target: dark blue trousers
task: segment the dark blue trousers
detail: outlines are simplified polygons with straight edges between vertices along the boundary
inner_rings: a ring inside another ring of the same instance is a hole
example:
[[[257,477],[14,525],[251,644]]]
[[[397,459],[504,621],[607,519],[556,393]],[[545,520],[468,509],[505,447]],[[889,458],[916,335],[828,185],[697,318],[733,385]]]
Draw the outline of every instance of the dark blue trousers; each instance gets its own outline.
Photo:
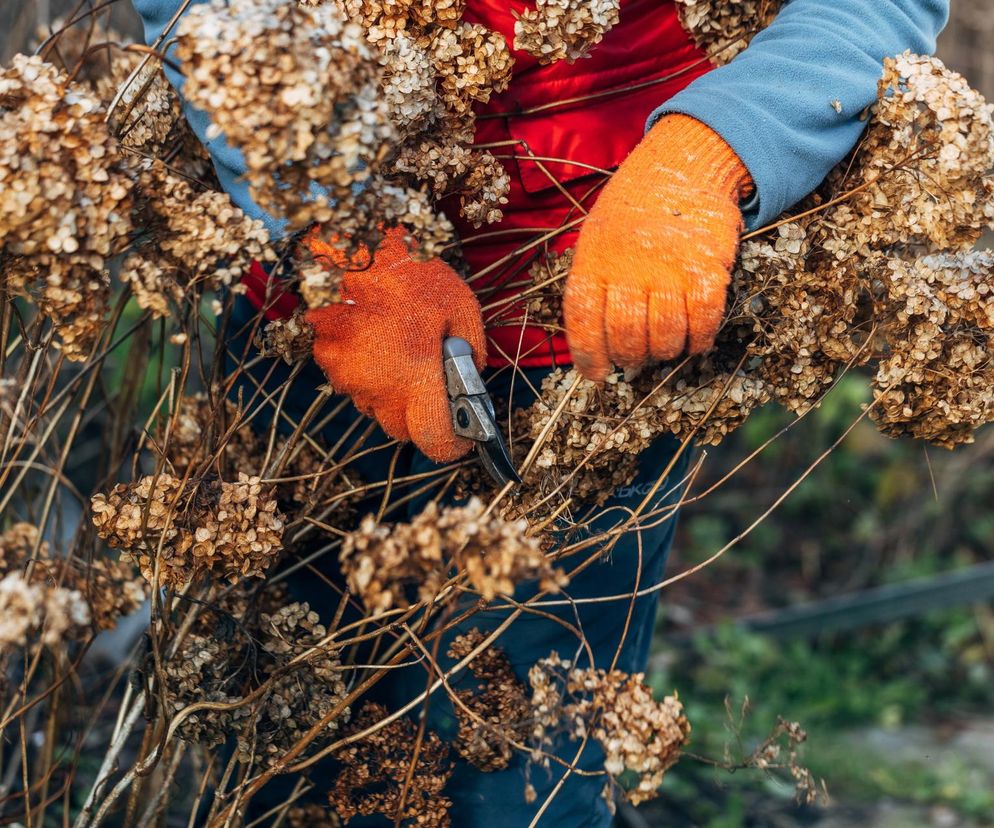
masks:
[[[572,579],[563,594],[553,595],[533,605],[583,633],[597,667],[609,668],[620,648],[617,668],[632,673],[646,669],[659,597],[654,592],[639,599],[584,603],[585,599],[628,594],[661,581],[673,535],[675,516],[665,520],[647,521],[647,528],[626,533],[605,553],[589,549],[561,562],[567,572],[593,556],[597,559]],[[525,828],[567,771],[555,762],[549,769],[527,765],[527,758],[516,754],[508,769],[485,774],[460,761],[445,793],[453,800],[452,817],[455,828]],[[519,679],[527,684],[529,667],[552,652],[588,667],[591,659],[573,631],[551,618],[528,612],[521,614],[496,642],[509,658]],[[601,828],[610,825],[611,817],[602,796],[604,777],[570,773],[540,820],[540,825]],[[638,475],[632,484],[615,490],[585,532],[597,535],[621,521],[639,505],[677,449],[676,440],[660,439],[640,456]],[[425,668],[419,665],[390,673],[374,695],[397,709],[424,692],[429,678]],[[312,362],[294,380],[282,407],[295,421],[302,417],[326,378]],[[484,632],[495,629],[513,611],[511,607],[480,610],[459,627],[446,632],[438,649],[439,664],[446,669],[453,664],[444,655],[453,637],[475,627]],[[291,579],[290,588],[295,600],[305,600],[327,620],[335,600],[328,586],[310,574]],[[290,377],[289,369],[265,359],[251,371],[256,383],[246,378],[237,385],[244,401],[252,397],[264,376],[267,391],[283,392]],[[331,443],[352,444],[367,423],[355,424],[361,415],[350,405],[326,423],[322,435]],[[393,446],[360,456],[351,465],[367,483],[385,479],[397,448]],[[431,696],[427,710],[430,727],[446,738],[454,736],[457,722],[443,688]],[[414,475],[438,468],[412,446],[400,448],[394,467],[394,477]],[[650,509],[676,502],[687,462],[685,456],[676,463]],[[433,493],[429,492],[390,512],[387,520],[404,521],[418,513]],[[590,742],[575,765],[590,772],[603,769],[601,748]],[[511,390],[509,370],[487,380],[492,397],[506,399]],[[513,407],[527,406],[535,397],[520,375],[513,386]],[[554,751],[569,763],[574,761],[579,744],[563,737]],[[319,564],[325,575],[338,583],[343,582],[334,554]],[[241,298],[231,325],[245,325],[253,312]],[[378,510],[383,502],[380,489],[359,507],[360,515]],[[378,429],[362,444],[365,449],[389,442]],[[535,595],[535,584],[522,584],[515,599],[523,602]],[[548,369],[527,369],[527,377],[537,389]],[[241,355],[246,340],[236,335],[229,340],[229,352]],[[523,793],[526,782],[533,784],[538,797],[527,805]],[[583,535],[563,527],[563,542],[581,541]],[[392,820],[355,820],[352,825],[390,825]],[[456,688],[473,685],[472,676],[461,675],[453,683]],[[419,704],[411,713],[422,713],[425,705]],[[399,489],[396,498],[408,494],[408,489]],[[341,401],[333,397],[326,410]]]

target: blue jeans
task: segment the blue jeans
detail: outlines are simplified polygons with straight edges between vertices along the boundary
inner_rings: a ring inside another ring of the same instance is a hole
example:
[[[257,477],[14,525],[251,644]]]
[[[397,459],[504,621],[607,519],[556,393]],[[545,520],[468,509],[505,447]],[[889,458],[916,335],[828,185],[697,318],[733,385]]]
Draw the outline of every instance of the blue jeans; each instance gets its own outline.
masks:
[[[527,757],[516,754],[506,769],[486,774],[459,760],[445,792],[453,801],[451,812],[454,828],[525,828],[564,774],[564,766],[553,762],[550,770],[534,766],[527,770]],[[563,601],[564,595],[553,595],[533,605],[582,631],[597,667],[609,668],[620,647],[617,667],[627,672],[644,672],[648,660],[659,596],[653,592],[638,599],[579,604]],[[575,601],[631,593],[661,580],[675,528],[674,516],[639,531],[624,533],[607,554],[573,577],[564,593]],[[508,657],[518,678],[527,685],[529,667],[554,651],[587,667],[590,659],[572,632],[551,618],[528,612],[521,614],[495,642]],[[602,796],[604,777],[572,774],[566,779],[539,823],[548,826],[606,828],[612,820]],[[663,437],[641,454],[636,480],[613,491],[587,531],[595,535],[612,526],[640,504],[679,446],[675,440]],[[421,665],[389,673],[373,695],[397,709],[424,692],[428,676]],[[296,422],[308,408],[325,378],[313,362],[308,364],[294,381],[282,407]],[[498,627],[512,609],[479,610],[461,625],[443,634],[437,660],[444,670],[453,664],[445,655],[452,638],[475,627],[484,632]],[[327,586],[312,576],[302,575],[288,583],[295,600],[305,600],[325,617],[332,599]],[[432,695],[428,710],[429,726],[447,740],[455,736],[456,723],[451,704],[443,689]],[[358,457],[353,466],[366,483],[384,479],[395,451],[393,447]],[[438,467],[409,444],[401,450],[394,468],[395,477],[415,475]],[[350,405],[327,422],[322,435],[332,444],[342,439],[362,416]],[[658,492],[652,509],[675,502],[688,459],[681,457]],[[603,769],[603,753],[592,740],[576,763],[579,768],[595,772]],[[422,510],[430,491],[390,513],[388,520],[408,520]],[[488,379],[488,388],[495,399],[506,398],[510,390],[510,371]],[[280,363],[264,383],[267,391],[283,391],[291,371]],[[535,399],[528,385],[519,377],[513,388],[513,407],[527,406]],[[563,737],[553,751],[569,763],[575,759],[578,743]],[[322,566],[327,576],[342,583],[336,556],[329,556]],[[380,509],[382,497],[379,492],[357,507],[360,515]],[[253,312],[241,297],[232,325],[244,324]],[[519,602],[535,595],[535,584],[522,584],[514,596]],[[258,382],[273,368],[272,361],[265,360],[251,371]],[[531,384],[538,388],[548,369],[526,369]],[[562,563],[567,572],[597,550],[588,550]],[[524,801],[525,774],[538,795],[531,805]],[[364,449],[387,442],[379,429],[364,444]],[[393,820],[353,820],[352,825],[388,826]],[[466,670],[453,684],[456,689],[475,684]],[[247,379],[239,385],[246,401],[257,388]],[[246,340],[233,336],[228,349],[240,354]],[[346,447],[364,431],[362,424],[343,440]],[[563,536],[569,543],[581,539],[575,532]],[[341,401],[332,397],[327,410]],[[639,570],[640,539],[642,564]]]

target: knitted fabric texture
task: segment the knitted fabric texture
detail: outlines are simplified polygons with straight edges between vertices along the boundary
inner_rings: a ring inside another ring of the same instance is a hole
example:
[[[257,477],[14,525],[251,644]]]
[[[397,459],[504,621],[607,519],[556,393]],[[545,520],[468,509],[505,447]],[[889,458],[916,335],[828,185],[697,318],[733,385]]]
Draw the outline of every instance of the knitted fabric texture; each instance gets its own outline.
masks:
[[[739,202],[751,192],[753,182],[741,161],[718,134],[694,119],[681,115],[663,117],[620,167],[589,214],[579,236],[573,269],[567,281],[564,309],[569,346],[580,371],[591,380],[604,380],[613,363],[626,368],[638,367],[648,359],[667,360],[704,351],[711,346],[722,317],[742,224]]]
[[[470,449],[472,442],[454,435],[445,384],[442,357],[442,339],[453,334],[470,342],[477,366],[482,370],[485,363],[486,345],[480,306],[466,282],[438,258],[423,262],[414,259],[403,230],[390,229],[366,268],[346,271],[341,284],[342,302],[307,312],[306,318],[315,330],[314,358],[337,392],[346,393],[361,412],[374,417],[389,436],[402,441],[412,440],[426,456],[439,463],[454,460]],[[336,260],[332,249],[315,240],[309,243],[313,253]]]

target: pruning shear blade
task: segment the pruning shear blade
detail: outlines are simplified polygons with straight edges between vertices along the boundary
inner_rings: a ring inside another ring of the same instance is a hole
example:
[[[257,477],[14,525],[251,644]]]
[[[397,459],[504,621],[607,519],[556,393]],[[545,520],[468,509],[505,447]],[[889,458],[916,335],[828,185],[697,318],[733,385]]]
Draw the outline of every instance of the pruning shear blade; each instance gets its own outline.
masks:
[[[473,440],[482,464],[490,476],[500,487],[510,482],[521,482],[497,425],[494,406],[473,360],[472,349],[467,341],[459,337],[447,337],[443,343],[443,364],[454,430],[457,435]]]

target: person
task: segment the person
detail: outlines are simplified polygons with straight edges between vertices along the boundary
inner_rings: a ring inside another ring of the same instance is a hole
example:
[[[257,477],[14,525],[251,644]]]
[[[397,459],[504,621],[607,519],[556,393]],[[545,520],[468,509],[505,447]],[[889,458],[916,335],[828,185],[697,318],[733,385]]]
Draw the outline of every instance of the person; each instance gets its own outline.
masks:
[[[948,15],[948,0],[788,0],[772,23],[736,58],[715,69],[681,25],[674,0],[621,0],[619,22],[584,61],[546,65],[518,51],[511,87],[481,108],[476,142],[515,144],[504,161],[512,186],[498,235],[454,218],[471,270],[517,273],[535,251],[518,252],[532,230],[578,224],[548,240],[552,253],[576,247],[563,298],[565,331],[528,323],[515,303],[497,301],[516,289],[495,278],[473,281],[495,306],[486,317],[467,282],[441,260],[415,261],[398,232],[388,234],[367,270],[347,275],[342,294],[353,301],[308,312],[316,334],[313,364],[297,374],[285,404],[294,419],[308,408],[325,376],[356,405],[329,418],[326,435],[347,445],[361,412],[373,416],[388,436],[411,443],[396,458],[392,450],[362,452],[354,465],[366,480],[383,479],[391,462],[397,476],[418,474],[463,456],[470,444],[453,433],[441,369],[440,347],[444,335],[461,334],[491,369],[489,387],[493,396],[511,395],[510,405],[527,405],[549,370],[572,363],[589,379],[603,381],[614,365],[625,368],[707,351],[720,324],[741,230],[763,227],[812,191],[859,140],[886,56],[908,51],[930,54]],[[485,775],[460,762],[447,789],[455,826],[529,826],[541,811],[541,825],[606,826],[611,820],[601,777],[581,773],[604,765],[598,746],[589,743],[576,762],[581,772],[528,768],[526,758],[517,756],[507,769]],[[520,617],[497,640],[523,681],[531,664],[552,652],[636,673],[647,665],[656,606],[653,593],[634,601],[589,602]],[[574,578],[566,591],[573,600],[622,595],[661,579],[671,543],[673,519],[624,535],[607,555]],[[655,507],[675,502],[686,461],[673,462],[676,442],[663,438],[641,455],[636,481],[614,492],[589,530],[595,534],[615,520],[607,513],[635,508],[662,469],[673,466]],[[237,205],[278,232],[279,225],[255,206],[241,177],[243,160],[221,135],[208,134],[211,114],[185,107],[187,117],[212,154],[220,181]],[[501,32],[512,43],[517,0],[468,0],[463,18]],[[134,0],[150,44],[169,26],[184,0]],[[398,706],[425,690],[424,669],[415,676],[392,675],[390,693]],[[445,732],[451,718],[442,699],[430,707],[431,725]],[[497,609],[480,612],[470,624],[492,629],[506,614]],[[409,518],[425,502],[412,497],[391,514]],[[289,371],[276,371],[266,381],[274,387],[291,379]],[[182,94],[182,73],[168,65],[169,79]],[[256,311],[247,300],[238,300],[243,323]],[[582,630],[590,649],[579,649],[570,625]],[[559,755],[571,762],[578,746],[565,742]],[[511,383],[511,362],[527,381]],[[537,795],[524,799],[526,774]],[[617,170],[604,186],[602,170]]]

